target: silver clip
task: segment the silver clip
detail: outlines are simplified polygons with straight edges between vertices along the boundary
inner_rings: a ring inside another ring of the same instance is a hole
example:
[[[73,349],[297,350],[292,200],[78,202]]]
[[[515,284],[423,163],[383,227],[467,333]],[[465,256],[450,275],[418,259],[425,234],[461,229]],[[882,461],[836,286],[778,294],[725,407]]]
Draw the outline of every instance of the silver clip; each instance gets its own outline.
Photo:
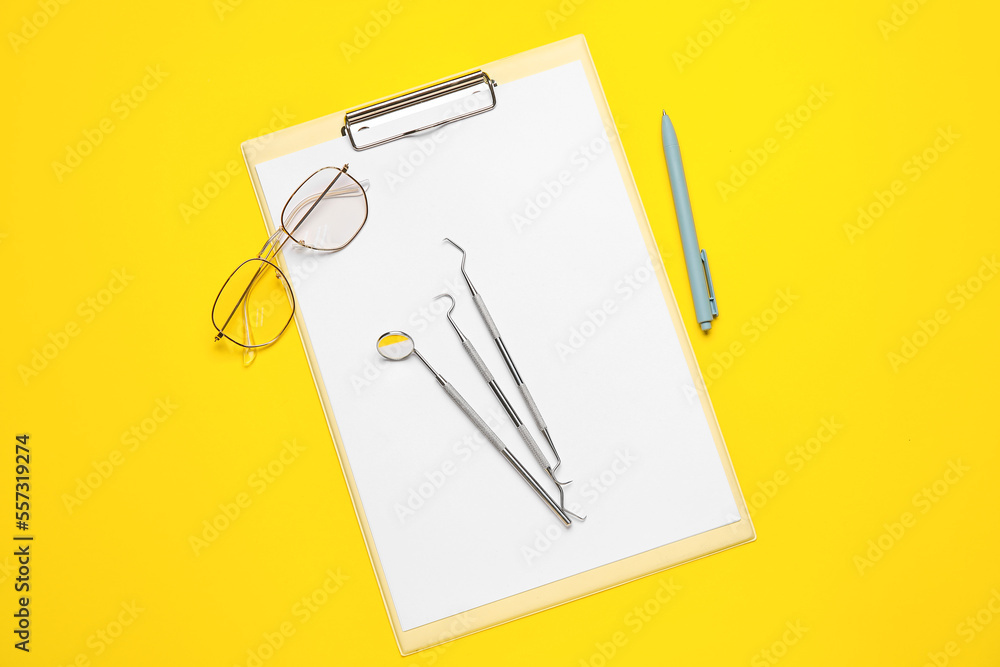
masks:
[[[496,107],[495,81],[485,72],[479,70],[350,111],[345,116],[345,123],[341,130],[343,136],[347,136],[355,150],[365,150],[426,131],[491,110]]]
[[[707,279],[709,294],[709,301],[713,318],[717,318],[719,314],[714,288],[707,258],[707,253],[703,248],[700,255]]]

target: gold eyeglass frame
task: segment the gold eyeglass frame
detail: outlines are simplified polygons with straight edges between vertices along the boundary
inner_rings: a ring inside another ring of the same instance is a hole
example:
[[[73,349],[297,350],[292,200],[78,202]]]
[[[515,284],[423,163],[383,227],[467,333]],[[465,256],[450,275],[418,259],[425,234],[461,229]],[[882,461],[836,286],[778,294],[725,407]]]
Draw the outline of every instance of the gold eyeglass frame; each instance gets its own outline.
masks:
[[[213,302],[211,317],[216,331],[215,342],[225,338],[243,348],[249,353],[256,349],[266,347],[277,341],[284,333],[294,317],[296,304],[288,279],[280,268],[272,261],[289,239],[302,247],[321,252],[338,252],[348,246],[360,233],[367,221],[369,209],[366,190],[369,184],[367,180],[360,182],[348,173],[349,164],[342,167],[323,167],[315,171],[302,181],[289,197],[282,209],[279,226],[269,238],[256,256],[248,259],[238,265],[222,285]],[[334,186],[344,175],[359,189],[364,201],[364,217],[352,235],[344,243],[332,248],[321,248],[307,244],[292,236],[322,200],[344,195],[344,191],[353,187],[350,183],[334,190]],[[249,344],[235,339],[224,331],[242,305],[243,325],[247,341],[251,340],[247,297],[260,276],[268,267],[272,268],[283,285],[291,307],[288,319],[277,334],[266,342]],[[219,299],[229,283],[244,266],[251,262],[262,263],[248,283],[239,301],[220,327],[216,319],[216,309]],[[314,176],[326,170],[334,170],[338,172],[322,192],[305,198],[294,207],[288,219],[292,219],[306,204],[311,206],[290,231],[285,227],[286,211],[296,195]],[[246,358],[247,363],[252,360],[251,356]],[[277,242],[283,234],[283,240]]]

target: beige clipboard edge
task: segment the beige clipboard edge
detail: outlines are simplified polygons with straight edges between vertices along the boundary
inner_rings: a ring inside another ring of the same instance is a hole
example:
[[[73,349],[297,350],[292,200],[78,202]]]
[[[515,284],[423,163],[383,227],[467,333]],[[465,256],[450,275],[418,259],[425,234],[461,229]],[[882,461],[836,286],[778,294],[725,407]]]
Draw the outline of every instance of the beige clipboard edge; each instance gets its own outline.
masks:
[[[501,84],[578,60],[582,63],[616,159],[686,359],[741,518],[733,523],[663,546],[406,631],[401,628],[371,532],[330,403],[300,310],[295,315],[297,328],[304,347],[360,527],[400,654],[407,655],[478,631],[493,627],[755,540],[755,532],[733,466],[657,246],[584,36],[578,35],[487,64],[480,68]],[[340,136],[346,109],[242,143],[242,152],[268,233],[275,230],[256,171],[258,164]]]

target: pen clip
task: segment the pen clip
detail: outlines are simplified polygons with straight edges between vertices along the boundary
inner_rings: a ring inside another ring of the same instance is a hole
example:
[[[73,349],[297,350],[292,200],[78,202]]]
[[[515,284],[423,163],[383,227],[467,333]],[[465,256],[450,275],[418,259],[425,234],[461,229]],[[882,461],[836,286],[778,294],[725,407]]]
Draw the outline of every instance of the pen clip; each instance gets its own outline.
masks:
[[[714,288],[707,257],[707,252],[702,248],[700,255],[707,280],[709,295],[709,302],[713,318],[717,318],[719,314]]]

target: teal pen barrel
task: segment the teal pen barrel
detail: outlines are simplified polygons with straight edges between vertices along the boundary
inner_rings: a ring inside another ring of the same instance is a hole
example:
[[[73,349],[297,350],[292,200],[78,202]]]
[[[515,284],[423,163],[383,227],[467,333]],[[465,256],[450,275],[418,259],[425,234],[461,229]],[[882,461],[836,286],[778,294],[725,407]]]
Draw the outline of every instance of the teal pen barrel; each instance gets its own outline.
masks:
[[[697,319],[704,331],[710,330],[713,317],[709,299],[709,291],[694,223],[687,185],[676,134],[668,116],[664,113],[661,119],[661,130],[663,147],[682,244],[685,261]]]

